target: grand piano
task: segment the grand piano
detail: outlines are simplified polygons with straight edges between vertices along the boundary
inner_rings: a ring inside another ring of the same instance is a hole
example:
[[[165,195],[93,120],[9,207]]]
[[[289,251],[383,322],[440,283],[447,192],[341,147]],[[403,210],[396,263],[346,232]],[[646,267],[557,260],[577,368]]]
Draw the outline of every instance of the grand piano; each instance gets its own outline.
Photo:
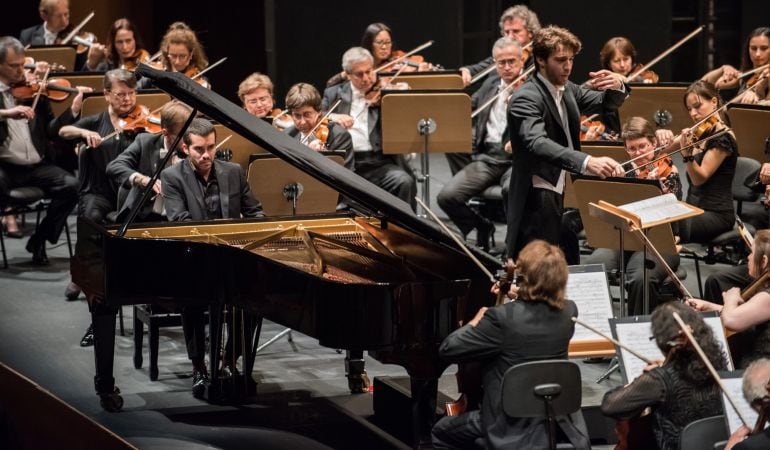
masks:
[[[289,163],[340,192],[356,205],[354,213],[344,214],[200,222],[132,224],[122,237],[116,227],[105,227],[83,218],[78,220],[78,242],[71,266],[73,281],[81,286],[90,300],[95,333],[96,389],[105,410],[118,411],[123,404],[113,376],[115,317],[118,306],[136,304],[232,304],[317,339],[321,345],[332,348],[365,351],[376,360],[403,366],[410,376],[412,392],[412,418],[415,446],[428,442],[436,408],[437,380],[448,365],[438,357],[438,348],[443,339],[480,308],[495,302],[489,292],[490,280],[437,225],[415,215],[408,204],[278,131],[214,92],[177,73],[161,72],[140,64],[137,74],[151,78],[156,86],[245,137]],[[500,268],[500,262],[486,253],[474,250],[475,256],[492,272]]]

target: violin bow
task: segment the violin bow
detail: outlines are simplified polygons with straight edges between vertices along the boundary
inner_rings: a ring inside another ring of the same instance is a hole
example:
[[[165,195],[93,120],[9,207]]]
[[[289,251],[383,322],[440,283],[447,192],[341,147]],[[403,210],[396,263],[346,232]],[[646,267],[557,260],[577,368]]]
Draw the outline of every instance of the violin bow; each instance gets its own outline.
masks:
[[[228,59],[228,57],[224,57],[210,65],[192,77],[190,78],[194,80],[201,77],[203,75],[210,70],[219,65]]]
[[[68,44],[79,31],[94,17],[95,13],[93,10],[89,15],[85,18],[75,27],[73,29],[61,42],[62,46]]]
[[[645,65],[635,72],[625,78],[625,82],[629,82],[639,76],[640,74],[649,69],[659,61],[667,56],[682,45],[701,32],[705,29],[705,25],[701,25],[693,31],[669,48],[653,59]]]
[[[600,115],[595,113],[581,121],[580,124],[582,126],[589,122],[593,121],[593,120],[599,116]]]
[[[162,51],[159,50],[154,54],[150,56],[147,60],[147,62],[153,62],[159,58],[162,54]]]
[[[489,99],[489,100],[472,112],[471,117],[473,119],[485,109],[497,101],[500,96],[506,93],[517,83],[531,74],[534,70],[534,66],[531,67],[521,74],[497,93],[496,95]]]
[[[222,140],[215,146],[215,150],[217,150],[230,139],[231,139],[233,135],[231,134],[230,134]]]
[[[572,317],[571,320],[577,324],[578,324],[597,334],[615,345],[627,351],[636,357],[648,364],[653,364],[653,361],[617,340],[606,334],[594,327],[580,320],[576,317]]]
[[[727,390],[722,380],[698,343],[692,334],[689,328],[682,319],[678,312],[674,311],[672,314],[678,325],[689,341],[705,365],[732,407],[743,424],[748,428],[749,428],[747,421],[739,409],[737,408],[736,403],[731,394]]]
[[[328,118],[339,105],[343,99],[338,99],[329,109],[323,116],[309,132],[300,142],[302,144],[306,144],[315,131],[321,124],[324,120]]]
[[[442,229],[450,238],[452,238],[457,245],[480,269],[489,278],[492,283],[496,283],[498,281],[495,277],[470,251],[467,247],[467,245],[462,242],[457,235],[447,228],[433,212],[419,197],[415,197],[416,201],[423,209]]]
[[[712,135],[699,140],[690,144],[688,144],[678,149],[665,154],[643,165],[650,165],[680,152],[686,149],[699,145],[724,134],[731,130],[727,128]],[[619,164],[623,166],[636,161],[642,157],[653,153],[653,154],[663,149],[663,146],[659,146],[636,157]],[[624,175],[628,174],[636,170],[635,168],[624,171]]]
[[[495,70],[495,62],[488,67],[483,70],[474,76],[472,78],[469,84],[473,84],[483,78],[490,73]],[[532,46],[532,40],[529,43],[522,47],[522,51]]]
[[[770,62],[750,70],[743,73],[739,76],[736,78],[739,80],[743,79],[763,70],[770,68]]]
[[[49,66],[45,73],[41,83],[40,82],[40,87],[35,95],[33,102],[31,107],[33,111],[35,110],[38,103],[41,95],[43,91],[46,87],[47,81],[50,73],[51,67]]]
[[[418,52],[433,45],[434,41],[431,40],[424,43],[401,56],[388,63],[381,66],[373,70],[374,73],[378,73],[391,66],[396,64],[401,61]]]

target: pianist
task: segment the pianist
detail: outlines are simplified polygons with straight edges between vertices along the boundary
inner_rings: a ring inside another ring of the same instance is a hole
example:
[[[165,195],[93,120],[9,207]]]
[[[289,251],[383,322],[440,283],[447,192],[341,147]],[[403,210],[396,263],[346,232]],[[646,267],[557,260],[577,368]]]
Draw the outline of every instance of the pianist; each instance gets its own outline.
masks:
[[[183,221],[187,220],[200,221],[246,217],[263,217],[261,204],[254,197],[239,165],[215,159],[216,147],[216,134],[213,125],[205,119],[195,118],[183,136],[182,148],[188,159],[164,170],[161,174],[166,213],[169,221]],[[193,395],[199,397],[203,395],[208,381],[208,375],[204,360],[205,351],[204,316],[203,306],[185,306],[182,311],[183,329],[189,358],[193,366]]]
[[[484,360],[483,377],[484,394],[481,409],[443,418],[433,426],[432,437],[434,449],[460,449],[473,448],[477,439],[484,439],[486,448],[548,448],[547,424],[545,419],[507,419],[502,411],[501,388],[503,376],[508,368],[520,363],[550,359],[566,359],[569,341],[574,332],[574,323],[569,319],[577,314],[577,306],[571,301],[564,298],[568,271],[563,252],[557,247],[538,239],[527,244],[518,255],[517,267],[519,271],[518,286],[512,286],[508,296],[518,300],[492,308],[482,307],[471,321],[448,336],[440,346],[440,356],[452,363]],[[576,414],[556,418],[558,425],[577,449],[590,448],[588,434],[582,414],[579,410]]]

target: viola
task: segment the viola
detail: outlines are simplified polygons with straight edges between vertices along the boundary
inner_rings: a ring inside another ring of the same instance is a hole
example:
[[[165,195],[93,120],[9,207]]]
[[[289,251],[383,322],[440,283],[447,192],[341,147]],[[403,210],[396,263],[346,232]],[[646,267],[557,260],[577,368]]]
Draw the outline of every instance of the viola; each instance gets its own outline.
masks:
[[[22,102],[32,100],[38,95],[45,96],[53,101],[60,102],[68,98],[70,93],[79,93],[78,89],[72,87],[70,82],[65,79],[60,79],[55,78],[47,80],[44,87],[41,82],[26,82],[15,85],[11,89],[11,94],[18,100]]]
[[[135,134],[145,132],[155,134],[161,132],[160,117],[158,111],[150,111],[147,106],[137,104],[126,116],[121,118],[119,122],[119,126],[123,132],[131,133]]]

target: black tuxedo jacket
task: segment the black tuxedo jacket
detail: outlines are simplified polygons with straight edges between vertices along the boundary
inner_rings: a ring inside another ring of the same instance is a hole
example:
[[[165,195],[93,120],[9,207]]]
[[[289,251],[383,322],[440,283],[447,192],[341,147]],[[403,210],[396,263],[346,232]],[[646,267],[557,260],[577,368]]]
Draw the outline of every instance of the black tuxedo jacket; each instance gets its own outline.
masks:
[[[197,221],[206,220],[205,208],[203,194],[196,178],[192,164],[189,160],[185,160],[163,170],[161,178],[167,216],[170,221],[179,221],[190,220]],[[230,219],[243,217],[260,217],[264,215],[259,201],[255,199],[252,193],[241,168],[238,164],[218,160],[214,160],[212,168],[215,172],[219,186],[222,215],[224,219]]]
[[[44,31],[44,26],[42,23],[37,25],[27,28],[21,31],[19,41],[25,46],[29,45],[32,46],[38,46],[45,45]]]
[[[115,159],[108,164],[106,169],[107,175],[119,185],[121,189],[130,189],[124,202],[119,208],[119,218],[135,207],[142,195],[143,189],[129,184],[129,178],[135,171],[147,176],[152,176],[157,169],[160,162],[160,151],[163,147],[163,134],[142,133]],[[147,201],[137,217],[144,218],[151,213],[153,202]]]
[[[556,186],[562,169],[579,174],[588,155],[580,152],[580,115],[601,114],[619,109],[630,91],[626,84],[624,92],[610,90],[602,92],[588,89],[568,81],[563,95],[568,121],[568,129],[564,129],[559,113],[553,98],[545,84],[537,75],[534,75],[515,91],[508,105],[508,124],[513,152],[513,170],[510,183],[508,236],[507,241],[509,254],[517,248],[516,241],[526,201],[532,186],[532,176],[536,175]],[[567,133],[569,133],[574,149],[568,147]]]

